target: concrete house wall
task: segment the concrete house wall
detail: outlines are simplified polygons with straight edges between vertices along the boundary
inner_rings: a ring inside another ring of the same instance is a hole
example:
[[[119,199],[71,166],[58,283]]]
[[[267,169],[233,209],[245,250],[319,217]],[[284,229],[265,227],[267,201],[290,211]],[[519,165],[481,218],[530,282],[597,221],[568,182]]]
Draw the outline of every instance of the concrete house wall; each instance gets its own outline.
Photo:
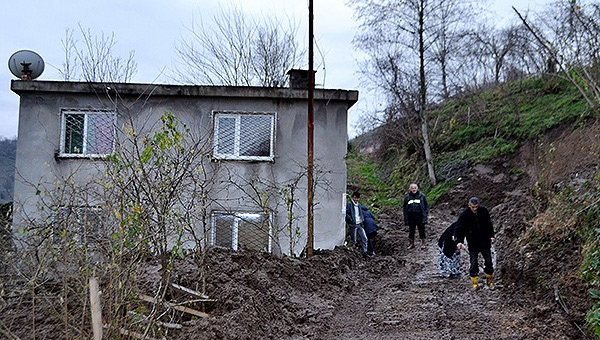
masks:
[[[82,182],[103,175],[103,161],[98,159],[60,157],[61,129],[61,109],[117,109],[116,126],[123,126],[128,120],[151,129],[166,110],[171,112],[200,136],[213,137],[213,112],[263,112],[276,114],[274,156],[273,161],[219,161],[229,174],[234,173],[242,177],[268,178],[280,183],[286,183],[298,176],[307,158],[307,90],[284,88],[155,85],[149,84],[112,84],[42,81],[26,81],[14,80],[10,88],[20,96],[19,124],[14,195],[15,208],[14,219],[15,230],[28,221],[40,218],[40,202],[45,194],[37,189],[41,185],[50,189],[66,177]],[[343,199],[346,189],[347,111],[358,99],[358,91],[320,89],[315,91],[314,165],[322,175],[319,181],[326,184],[315,187],[314,233],[315,249],[330,249],[343,243],[345,235],[345,225],[343,213]],[[246,199],[242,190],[224,181],[221,190],[215,190],[213,199],[222,202],[215,210],[252,211],[258,208],[250,198]],[[296,196],[301,217],[297,222],[300,232],[296,254],[306,243],[306,178],[300,182]],[[283,233],[274,236],[280,240],[271,252],[290,254],[289,237]],[[275,205],[272,214],[273,223],[280,226],[285,224],[287,213],[284,205]]]

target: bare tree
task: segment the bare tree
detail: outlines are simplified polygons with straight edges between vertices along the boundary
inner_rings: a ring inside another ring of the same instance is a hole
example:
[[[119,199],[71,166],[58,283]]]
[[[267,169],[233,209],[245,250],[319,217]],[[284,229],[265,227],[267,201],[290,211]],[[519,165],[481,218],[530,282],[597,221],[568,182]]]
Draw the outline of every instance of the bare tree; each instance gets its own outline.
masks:
[[[86,29],[79,23],[77,33],[81,40],[77,40],[77,36],[74,30],[70,29],[66,29],[65,39],[61,40],[65,55],[65,59],[59,71],[65,81],[78,80],[82,80],[88,82],[129,82],[135,74],[137,70],[137,64],[134,59],[135,53],[131,50],[126,58],[115,56],[115,47],[117,42],[114,33],[106,36],[103,31],[100,35],[95,35],[90,29]]]
[[[388,100],[388,104],[383,113],[381,122],[383,127],[381,132],[384,139],[383,143],[392,143],[403,144],[396,138],[400,137],[404,141],[409,141],[414,145],[416,150],[422,148],[422,141],[419,135],[419,127],[414,122],[419,121],[419,79],[415,75],[415,70],[406,65],[402,66],[403,55],[398,51],[383,51],[379,47],[375,50],[372,50],[372,56],[378,56],[371,64],[372,67],[369,73],[378,84],[387,89]]]
[[[430,181],[432,185],[436,184],[433,156],[429,138],[428,113],[427,115],[428,104],[431,98],[430,88],[432,72],[429,62],[433,53],[433,42],[439,30],[436,26],[435,17],[441,8],[441,1],[432,2],[423,0],[397,1],[355,0],[349,2],[354,6],[356,18],[360,18],[362,31],[355,39],[355,43],[359,48],[370,51],[376,50],[375,46],[385,46],[383,58],[379,55],[371,59],[375,67],[385,72],[392,71],[390,78],[404,83],[396,88],[402,88],[404,93],[412,92],[416,97],[411,98],[412,105],[418,113],[422,140],[422,148],[424,152]],[[396,65],[386,68],[377,67],[385,58]],[[391,97],[397,98],[398,91],[388,87],[382,90],[391,92]],[[406,97],[399,102],[407,102]]]
[[[190,37],[182,36],[174,47],[180,63],[175,67],[173,78],[183,83],[198,84],[245,86],[283,86],[287,81],[286,73],[289,69],[298,67],[305,54],[296,41],[297,25],[291,20],[280,21],[273,17],[266,17],[261,20],[250,20],[239,7],[232,6],[228,8],[221,7],[209,22],[192,20],[191,26],[187,28]]]
[[[514,42],[513,47],[506,56],[506,66],[504,70],[504,76],[506,81],[514,81],[523,78],[529,75],[536,75],[546,71],[550,71],[554,67],[548,64],[548,57],[542,46],[533,38],[524,25],[513,25],[513,34]]]
[[[477,3],[473,1],[445,0],[439,0],[437,10],[433,12],[433,29],[434,33],[432,47],[432,60],[439,66],[435,67],[434,73],[439,73],[439,89],[442,99],[448,99],[451,94],[450,84],[456,84],[455,79],[449,79],[449,74],[455,75],[463,62],[465,46],[468,42],[469,28],[475,20],[476,8]]]
[[[252,56],[252,61],[253,73],[260,86],[273,87],[282,86],[286,83],[288,78],[286,75],[287,71],[295,67],[298,67],[302,60],[304,53],[298,47],[296,40],[298,27],[294,25],[293,20],[287,19],[288,27],[283,26],[282,22],[273,20],[266,20],[261,24],[256,27],[255,36],[253,42],[254,52]]]
[[[72,29],[67,28],[65,31],[65,38],[61,40],[65,57],[62,67],[58,70],[62,77],[66,81],[70,81],[74,78],[77,73],[76,48],[76,41],[74,37],[74,33]]]
[[[426,9],[426,0],[421,0],[413,3],[415,5],[418,21],[418,29],[415,31],[418,38],[419,64],[419,77],[420,99],[419,106],[421,125],[421,129],[423,140],[423,147],[431,184],[433,187],[438,183],[435,174],[435,170],[428,129],[427,104],[427,85],[425,61],[426,42],[425,31]]]
[[[200,290],[205,293],[207,237],[209,228],[208,214],[218,166],[206,157],[212,152],[211,140],[184,125],[171,112],[166,112],[158,123],[150,122],[127,110],[127,104],[114,101],[125,121],[116,143],[115,152],[94,164],[97,168],[93,176],[79,176],[77,167],[71,170],[54,169],[51,180],[31,183],[38,193],[39,212],[25,223],[19,251],[14,254],[22,258],[14,261],[16,271],[23,280],[22,287],[30,287],[31,295],[21,296],[27,308],[32,302],[31,313],[34,317],[40,308],[36,306],[37,292],[55,286],[61,302],[43,304],[53,318],[53,322],[64,324],[64,338],[89,338],[88,294],[85,288],[90,277],[97,277],[102,285],[103,319],[107,326],[107,338],[119,338],[120,330],[134,328],[149,337],[155,337],[160,330],[157,326],[159,319],[174,317],[174,311],[165,312],[155,307],[147,311],[142,323],[132,321],[132,305],[139,304],[138,296],[149,290],[156,301],[162,302],[172,286],[171,274],[177,260],[185,254],[198,264]],[[154,287],[145,287],[138,281],[148,258],[158,258],[159,276]],[[34,327],[33,337],[40,334]]]
[[[472,40],[474,49],[473,53],[481,57],[480,62],[485,64],[487,69],[491,69],[492,78],[495,85],[500,84],[502,72],[504,70],[508,55],[514,50],[518,43],[517,26],[512,26],[498,30],[490,26],[481,26],[477,31],[472,34]]]
[[[551,5],[553,11],[546,12],[544,16],[535,21],[529,19],[513,8],[527,29],[547,53],[547,68],[551,73],[557,67],[562,72],[555,74],[569,80],[579,91],[588,105],[597,113],[600,109],[600,48],[600,4],[586,1],[574,1],[560,0]]]

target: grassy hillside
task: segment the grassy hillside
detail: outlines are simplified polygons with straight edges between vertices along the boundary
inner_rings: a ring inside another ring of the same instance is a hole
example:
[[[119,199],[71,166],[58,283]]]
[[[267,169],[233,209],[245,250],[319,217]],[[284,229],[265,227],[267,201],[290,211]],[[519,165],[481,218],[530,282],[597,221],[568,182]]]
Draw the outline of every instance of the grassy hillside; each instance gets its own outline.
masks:
[[[573,126],[583,124],[594,116],[573,86],[567,82],[556,78],[532,78],[521,81],[502,85],[492,90],[479,93],[464,94],[439,105],[430,111],[430,127],[438,187],[431,188],[422,155],[407,145],[390,145],[383,141],[386,150],[380,150],[374,155],[359,155],[356,151],[361,145],[361,137],[352,142],[348,159],[348,169],[349,183],[358,185],[368,195],[370,202],[383,208],[396,206],[400,203],[397,198],[403,196],[408,185],[412,182],[420,183],[422,188],[429,192],[430,200],[435,202],[438,197],[452,188],[455,182],[466,168],[475,164],[492,161],[513,153],[526,141],[534,140],[553,128],[566,124]],[[515,172],[523,171],[515,168]]]
[[[503,243],[504,263],[519,273],[505,276],[505,282],[524,291],[533,289],[541,299],[558,299],[569,314],[578,308],[583,310],[574,320],[586,320],[589,329],[600,339],[600,179],[598,164],[600,149],[600,126],[595,115],[587,106],[573,86],[557,78],[531,78],[526,80],[503,85],[486,92],[465,94],[440,104],[430,112],[430,129],[438,184],[434,188],[430,185],[423,156],[409,145],[393,145],[382,139],[378,145],[386,145],[373,154],[358,154],[362,142],[360,137],[353,141],[348,158],[348,181],[365,193],[365,200],[376,208],[398,210],[407,187],[412,182],[418,182],[432,205],[450,199],[449,194],[466,185],[461,181],[478,163],[492,171],[492,176],[503,171],[512,177],[523,179],[503,186],[488,182],[489,188],[474,188],[480,192],[501,191],[509,198],[511,190],[520,189],[525,193],[514,200],[496,201],[503,225],[511,224]],[[591,309],[590,299],[596,303]]]

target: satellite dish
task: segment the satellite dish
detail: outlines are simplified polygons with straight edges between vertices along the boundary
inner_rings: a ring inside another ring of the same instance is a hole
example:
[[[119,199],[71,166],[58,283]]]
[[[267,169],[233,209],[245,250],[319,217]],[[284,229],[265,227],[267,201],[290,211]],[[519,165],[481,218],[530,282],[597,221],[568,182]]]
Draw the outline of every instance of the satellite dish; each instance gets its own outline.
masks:
[[[35,79],[41,75],[44,70],[44,62],[40,55],[35,52],[28,50],[19,50],[13,54],[9,59],[8,65],[10,70],[13,75],[23,80],[30,80]]]

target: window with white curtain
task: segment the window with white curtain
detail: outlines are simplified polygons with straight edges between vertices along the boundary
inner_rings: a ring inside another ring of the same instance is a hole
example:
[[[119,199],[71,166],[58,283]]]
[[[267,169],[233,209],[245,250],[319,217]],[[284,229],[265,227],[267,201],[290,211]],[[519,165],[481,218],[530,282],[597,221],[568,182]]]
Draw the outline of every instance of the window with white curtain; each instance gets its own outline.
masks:
[[[114,152],[115,129],[116,116],[115,112],[98,110],[63,110],[61,114],[61,133],[60,156],[65,157],[102,157],[110,154]]]
[[[272,241],[271,236],[271,224],[270,215],[262,213],[253,213],[237,212],[233,213],[217,212],[213,212],[211,218],[211,227],[209,241],[211,245],[228,248],[235,250],[242,249],[247,249],[267,252],[271,252]]]
[[[273,161],[274,157],[275,117],[275,113],[264,113],[224,112],[214,112],[214,147],[213,156],[218,159],[240,160],[263,161]]]

